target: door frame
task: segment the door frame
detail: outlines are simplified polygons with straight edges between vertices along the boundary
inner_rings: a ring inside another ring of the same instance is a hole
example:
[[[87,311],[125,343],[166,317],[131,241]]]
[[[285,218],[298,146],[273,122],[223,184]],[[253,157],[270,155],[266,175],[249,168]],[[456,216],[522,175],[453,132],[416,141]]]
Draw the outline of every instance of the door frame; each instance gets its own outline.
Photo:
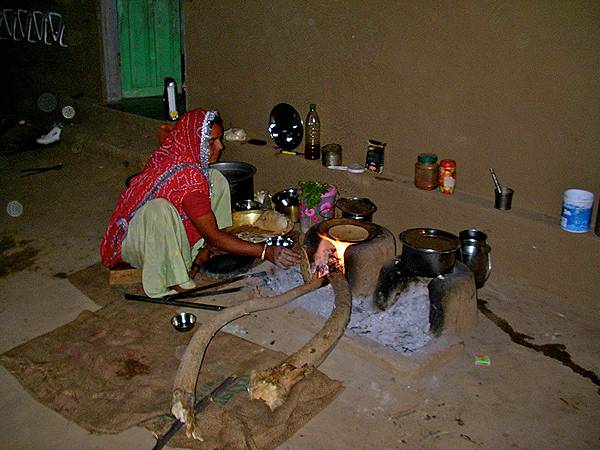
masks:
[[[103,93],[104,101],[108,103],[120,101],[123,97],[120,66],[120,48],[117,7],[117,0],[101,0],[100,5],[100,21],[102,45],[103,89]],[[182,79],[185,80],[185,43],[183,2],[179,0],[180,6],[180,30],[181,52],[183,59],[181,63],[182,73]],[[183,90],[184,80],[181,87]]]

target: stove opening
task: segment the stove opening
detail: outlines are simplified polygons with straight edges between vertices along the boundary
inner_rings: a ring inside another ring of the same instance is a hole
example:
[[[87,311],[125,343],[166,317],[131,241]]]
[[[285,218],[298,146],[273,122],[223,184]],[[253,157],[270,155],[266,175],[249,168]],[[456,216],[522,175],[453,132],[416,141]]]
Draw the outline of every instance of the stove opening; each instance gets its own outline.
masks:
[[[338,271],[339,272],[345,273],[344,254],[347,248],[354,243],[334,239],[324,234],[318,234],[321,239],[314,255],[311,271],[316,274],[317,277],[322,277],[326,276],[330,273]]]

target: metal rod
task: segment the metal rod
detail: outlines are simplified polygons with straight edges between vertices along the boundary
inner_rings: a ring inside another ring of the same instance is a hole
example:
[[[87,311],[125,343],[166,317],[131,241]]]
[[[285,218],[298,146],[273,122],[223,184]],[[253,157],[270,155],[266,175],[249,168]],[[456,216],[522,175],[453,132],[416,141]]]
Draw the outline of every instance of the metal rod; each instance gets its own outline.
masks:
[[[220,311],[226,308],[225,306],[191,302],[172,300],[170,301],[163,298],[153,298],[145,296],[132,294],[125,294],[125,299],[129,300],[173,306],[187,307],[191,308],[208,310],[213,311]],[[237,290],[241,290],[243,288],[233,288]]]
[[[196,402],[194,409],[195,414],[196,414],[204,410],[209,405],[213,398],[231,386],[238,378],[234,375],[227,378],[211,392]],[[183,425],[182,421],[176,420],[165,434],[157,440],[157,442],[152,450],[161,450]]]
[[[195,293],[203,291],[209,289],[222,286],[231,283],[245,279],[262,276],[266,275],[268,273],[265,271],[253,273],[240,275],[235,277],[223,280],[210,284],[191,289],[180,293],[171,295],[165,298],[171,299],[186,298],[201,296],[205,296],[213,293],[210,293],[199,295],[191,295]],[[223,290],[221,291],[215,291],[218,292],[224,293],[227,291]]]
[[[489,169],[489,170],[491,174],[493,181],[495,185],[496,190],[498,193],[502,193],[502,189],[497,177],[494,169],[492,168]]]

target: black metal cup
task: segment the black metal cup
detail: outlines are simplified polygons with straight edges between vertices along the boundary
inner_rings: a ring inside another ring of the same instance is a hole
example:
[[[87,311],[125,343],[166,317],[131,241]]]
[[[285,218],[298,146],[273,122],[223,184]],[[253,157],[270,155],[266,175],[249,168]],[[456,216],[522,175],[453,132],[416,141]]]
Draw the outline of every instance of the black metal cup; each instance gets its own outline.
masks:
[[[513,189],[506,187],[502,186],[500,193],[495,189],[495,201],[494,208],[502,210],[509,210],[511,209],[513,193],[514,193]]]

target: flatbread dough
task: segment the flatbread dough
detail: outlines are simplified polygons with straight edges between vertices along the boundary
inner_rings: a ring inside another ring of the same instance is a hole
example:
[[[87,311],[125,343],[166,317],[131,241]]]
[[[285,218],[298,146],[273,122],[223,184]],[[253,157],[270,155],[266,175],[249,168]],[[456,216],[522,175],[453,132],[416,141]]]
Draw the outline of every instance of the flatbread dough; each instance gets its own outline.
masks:
[[[281,233],[285,231],[288,225],[288,220],[286,216],[276,211],[268,210],[263,212],[253,225],[254,227],[259,228],[263,230],[271,231]]]
[[[341,241],[352,242],[359,242],[368,239],[369,233],[366,229],[359,226],[353,225],[347,224],[349,225],[338,225],[331,227],[328,231],[329,235],[333,238]]]

